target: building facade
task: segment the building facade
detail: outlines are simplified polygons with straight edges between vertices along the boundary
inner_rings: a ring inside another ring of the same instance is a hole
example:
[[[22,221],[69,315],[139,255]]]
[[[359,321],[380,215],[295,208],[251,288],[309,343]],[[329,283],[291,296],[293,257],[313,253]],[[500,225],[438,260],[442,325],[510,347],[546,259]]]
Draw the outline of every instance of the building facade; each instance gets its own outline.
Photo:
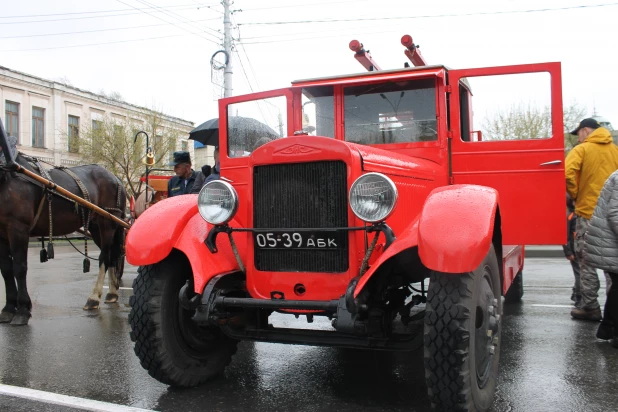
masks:
[[[153,112],[146,108],[119,101],[55,81],[47,80],[0,66],[0,102],[2,109],[4,125],[8,134],[18,137],[18,150],[28,155],[37,157],[56,166],[71,166],[80,164],[80,157],[70,144],[78,135],[82,127],[94,127],[105,118],[116,119],[120,122],[128,118],[138,120]],[[189,133],[194,127],[193,122],[170,116],[160,114],[163,126],[177,131],[179,137],[174,150],[188,150],[194,159],[193,141],[188,141]]]

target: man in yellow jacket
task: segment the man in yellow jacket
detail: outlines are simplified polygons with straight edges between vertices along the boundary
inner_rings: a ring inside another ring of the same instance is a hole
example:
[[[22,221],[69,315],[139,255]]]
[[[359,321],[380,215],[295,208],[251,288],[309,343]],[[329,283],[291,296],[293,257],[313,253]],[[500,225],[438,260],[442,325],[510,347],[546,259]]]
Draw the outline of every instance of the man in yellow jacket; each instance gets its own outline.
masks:
[[[575,202],[576,225],[575,250],[580,263],[580,275],[582,302],[580,307],[574,308],[571,312],[572,318],[597,321],[601,320],[601,312],[597,298],[600,285],[596,269],[585,263],[582,255],[584,248],[586,232],[602,188],[606,180],[614,171],[618,170],[618,147],[613,142],[611,133],[600,125],[595,119],[588,118],[581,121],[579,126],[570,133],[578,136],[579,144],[567,155],[565,168],[567,192]]]

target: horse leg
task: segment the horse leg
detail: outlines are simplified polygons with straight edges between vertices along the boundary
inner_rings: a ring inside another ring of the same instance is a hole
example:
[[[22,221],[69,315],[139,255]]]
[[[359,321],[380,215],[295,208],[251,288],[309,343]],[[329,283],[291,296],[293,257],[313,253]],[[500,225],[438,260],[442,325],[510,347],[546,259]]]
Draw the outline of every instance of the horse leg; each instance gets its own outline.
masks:
[[[119,263],[124,263],[124,252],[125,230],[124,228],[118,226],[113,228],[108,232],[111,236],[104,238],[110,240],[104,243],[109,243],[109,252],[107,256],[109,256],[108,266],[109,284],[109,292],[105,299],[105,303],[114,303],[118,301],[118,291],[120,276],[122,276],[122,272],[117,269],[124,266]]]
[[[87,300],[86,305],[82,308],[85,310],[94,310],[99,308],[100,299],[102,294],[102,290],[104,282],[105,276],[105,266],[102,257],[103,253],[102,251],[99,260],[99,271],[96,282],[90,295]]]
[[[10,247],[8,241],[0,238],[0,270],[4,279],[6,295],[6,304],[0,313],[0,323],[7,323],[11,322],[17,310],[17,287],[13,272],[13,261],[10,252]]]
[[[10,230],[10,245],[11,255],[13,259],[13,273],[17,282],[17,311],[11,322],[11,325],[18,326],[27,325],[31,315],[32,303],[27,290],[27,259],[29,238],[27,234],[28,232],[26,227],[17,227],[13,226]]]
[[[99,274],[96,282],[91,294],[88,299],[84,309],[85,310],[97,309],[99,305],[106,273],[110,267],[110,261],[114,232],[114,223],[99,220],[98,224],[90,229],[95,241],[101,250],[99,258]],[[112,303],[118,300],[117,289],[117,280],[114,271],[114,275],[110,276],[110,289],[108,294],[105,299],[106,303]],[[114,301],[113,294],[116,296]]]
[[[116,274],[116,268],[110,265],[107,271],[109,279],[109,291],[105,298],[104,303],[109,304],[118,302],[118,280]]]

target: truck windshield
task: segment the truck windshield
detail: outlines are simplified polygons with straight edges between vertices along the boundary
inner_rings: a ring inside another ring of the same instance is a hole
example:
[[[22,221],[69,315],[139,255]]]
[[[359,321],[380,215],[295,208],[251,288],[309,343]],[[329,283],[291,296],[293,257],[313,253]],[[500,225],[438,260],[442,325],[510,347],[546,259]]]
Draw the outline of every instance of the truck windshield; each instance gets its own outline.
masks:
[[[345,133],[345,141],[368,145],[422,142],[437,140],[436,91],[434,78],[377,84],[371,84],[349,87],[344,89]]]

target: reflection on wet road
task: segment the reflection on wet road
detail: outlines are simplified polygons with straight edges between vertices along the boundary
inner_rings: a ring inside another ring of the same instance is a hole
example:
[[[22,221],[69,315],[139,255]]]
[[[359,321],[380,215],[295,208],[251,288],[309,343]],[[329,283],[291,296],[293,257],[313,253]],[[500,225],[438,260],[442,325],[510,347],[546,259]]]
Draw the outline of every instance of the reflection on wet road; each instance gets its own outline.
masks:
[[[0,383],[160,411],[359,411],[425,411],[429,409],[422,365],[422,350],[409,353],[388,353],[246,342],[240,344],[238,352],[223,377],[201,387],[182,390],[170,389],[151,378],[139,364],[128,335],[128,291],[123,291],[119,304],[103,306],[99,312],[89,313],[81,309],[92,286],[95,274],[81,274],[81,257],[67,249],[58,246],[55,260],[42,264],[38,262],[38,249],[31,249],[29,288],[34,303],[33,316],[28,327],[0,326]],[[525,270],[526,290],[523,305],[505,306],[501,372],[494,411],[599,411],[616,410],[618,395],[615,386],[618,373],[618,351],[608,343],[594,339],[597,324],[570,320],[568,308],[572,276],[568,262],[560,259],[527,259]],[[129,286],[135,274],[135,268],[128,267],[123,286]],[[11,404],[12,399],[0,397],[0,410]],[[0,284],[0,305],[4,306],[4,286]],[[305,320],[284,318],[293,325]]]

